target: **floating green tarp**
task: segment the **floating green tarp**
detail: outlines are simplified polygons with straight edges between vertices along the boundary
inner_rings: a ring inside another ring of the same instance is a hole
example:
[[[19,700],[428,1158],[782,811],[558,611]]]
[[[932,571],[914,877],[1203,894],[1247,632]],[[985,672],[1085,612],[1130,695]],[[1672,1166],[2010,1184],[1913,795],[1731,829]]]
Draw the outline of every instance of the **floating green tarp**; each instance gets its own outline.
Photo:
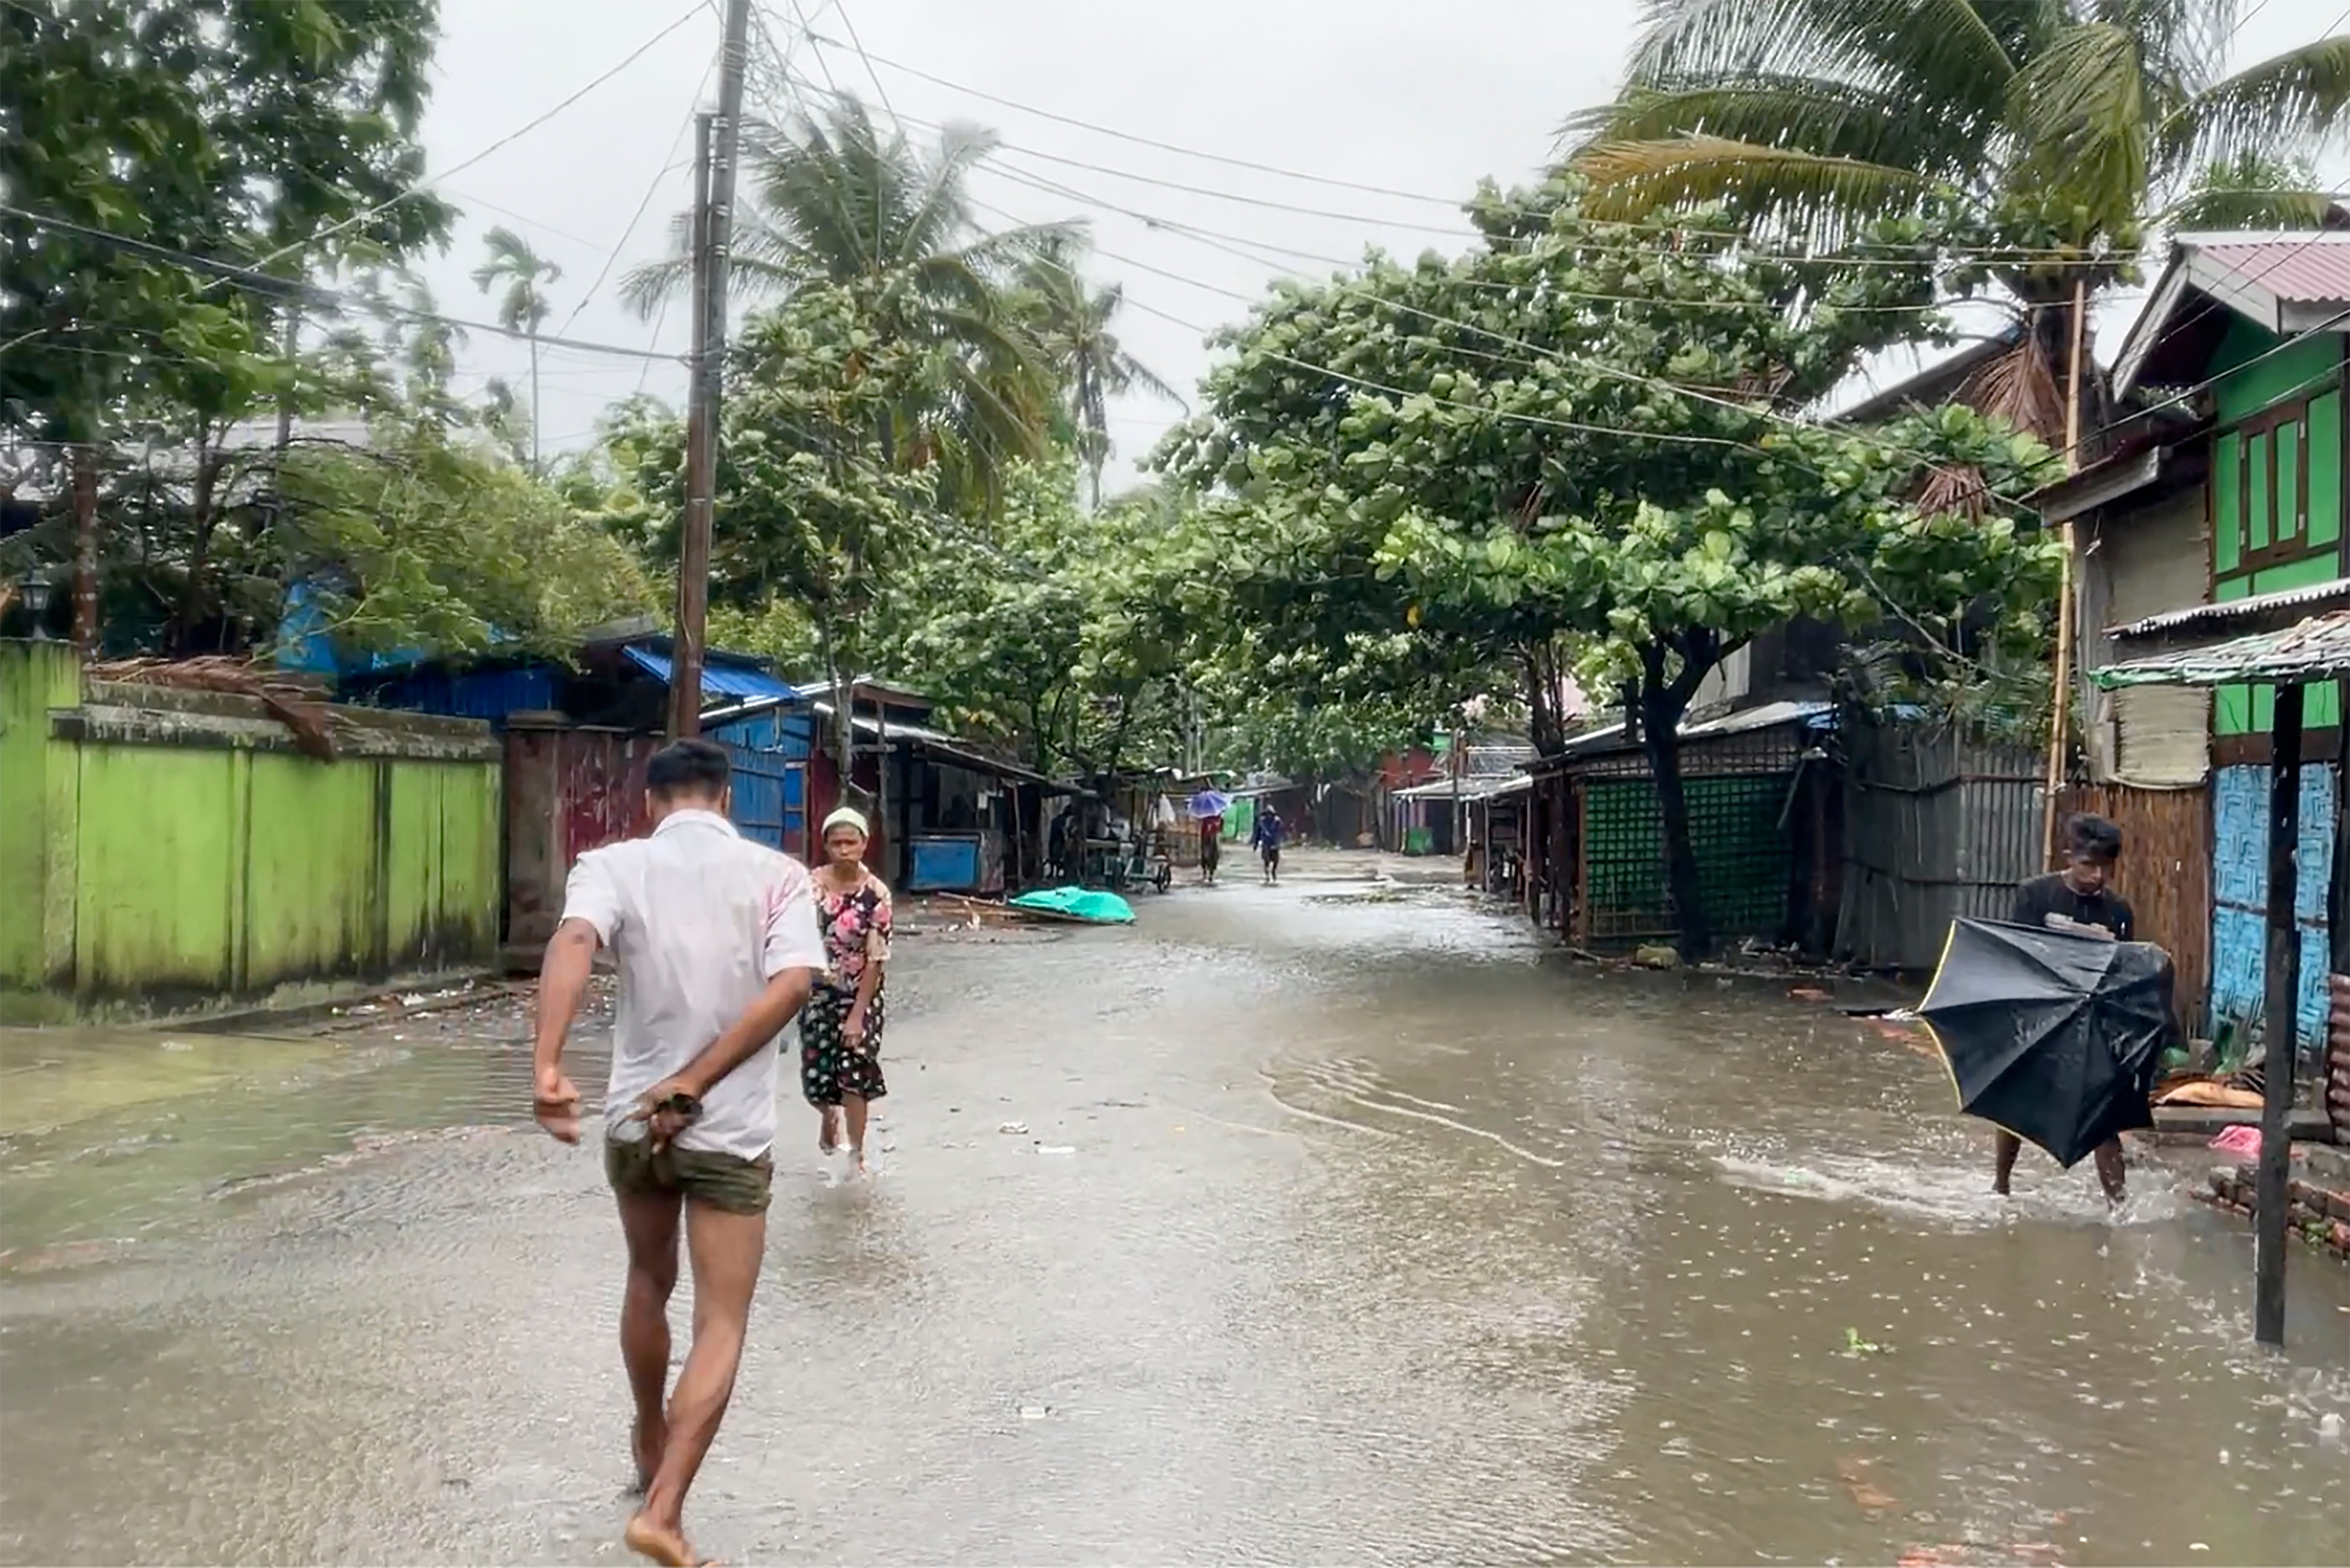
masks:
[[[1131,924],[1135,919],[1134,910],[1125,899],[1109,892],[1070,887],[1028,892],[1008,900],[1012,908],[1059,918],[1097,924]]]

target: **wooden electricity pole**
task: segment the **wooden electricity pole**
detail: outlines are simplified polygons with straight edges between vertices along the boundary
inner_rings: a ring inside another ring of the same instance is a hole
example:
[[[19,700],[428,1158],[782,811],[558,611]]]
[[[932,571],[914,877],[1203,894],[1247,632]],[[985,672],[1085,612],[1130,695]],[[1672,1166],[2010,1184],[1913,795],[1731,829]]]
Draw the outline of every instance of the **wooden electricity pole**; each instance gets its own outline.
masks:
[[[705,652],[708,588],[726,327],[726,306],[732,213],[746,64],[749,0],[728,0],[723,36],[718,109],[697,118],[695,200],[692,231],[692,333],[687,421],[686,501],[682,521],[676,630],[672,649],[669,732],[674,739],[698,735]]]
[[[2065,781],[2074,642],[2074,526],[2069,516],[2060,527],[2064,552],[2061,569],[2052,713],[2043,813],[2043,868],[2054,863],[2060,796]],[[2064,460],[2068,475],[2080,468],[2081,408],[2085,315],[2085,279],[2076,279],[2073,297],[2066,400]]]

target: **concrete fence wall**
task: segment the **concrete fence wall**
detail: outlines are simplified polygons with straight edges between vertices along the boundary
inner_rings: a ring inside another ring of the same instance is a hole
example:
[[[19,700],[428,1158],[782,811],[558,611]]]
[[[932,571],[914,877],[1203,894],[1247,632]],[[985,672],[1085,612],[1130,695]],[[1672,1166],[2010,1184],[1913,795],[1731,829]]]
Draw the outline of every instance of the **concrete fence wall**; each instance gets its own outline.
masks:
[[[0,1016],[34,1020],[203,1010],[343,981],[483,965],[495,958],[501,905],[501,751],[485,724],[341,707],[330,711],[337,757],[327,762],[301,753],[290,731],[252,698],[88,680],[72,649],[57,643],[0,642]]]

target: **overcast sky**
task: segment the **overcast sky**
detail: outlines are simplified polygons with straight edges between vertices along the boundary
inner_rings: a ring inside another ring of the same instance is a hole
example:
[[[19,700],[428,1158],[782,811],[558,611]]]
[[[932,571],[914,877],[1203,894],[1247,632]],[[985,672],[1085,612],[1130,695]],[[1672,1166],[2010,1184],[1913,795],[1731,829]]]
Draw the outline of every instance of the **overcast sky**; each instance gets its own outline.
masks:
[[[1275,246],[1345,262],[1373,244],[1404,254],[1461,248],[1469,231],[1452,206],[1479,179],[1525,180],[1546,161],[1564,116],[1612,92],[1632,35],[1635,7],[1622,0],[1193,0],[1182,5],[1107,0],[754,0],[759,25],[816,92],[851,91],[913,122],[972,121],[998,130],[1005,146],[972,188],[991,223],[1087,220],[1098,280],[1123,284],[1130,305],[1117,327],[1127,346],[1168,381],[1188,392],[1210,362],[1202,330],[1234,319],[1284,266],[1320,275],[1328,264],[1267,253]],[[619,303],[620,275],[669,249],[669,218],[689,202],[691,109],[713,98],[719,17],[709,5],[545,123],[478,157],[617,67],[690,11],[682,0],[442,0],[443,33],[423,135],[441,191],[465,210],[450,251],[422,266],[445,312],[488,318],[492,308],[469,281],[489,226],[510,225],[563,266],[548,331],[605,344],[682,352],[684,310],[648,323]],[[674,400],[684,385],[682,366],[552,348],[543,350],[543,437],[549,451],[585,445],[606,405],[640,388]],[[2251,0],[2236,47],[2249,60],[2318,37],[2341,19],[2337,0]],[[1180,410],[1139,397],[1113,410],[1120,477]],[[526,381],[522,346],[477,333],[460,355],[467,390],[494,375]],[[1145,146],[1031,111],[1319,178],[1288,179]],[[2117,299],[2102,324],[2109,348],[2137,302]],[[1209,242],[1168,223],[1231,236]]]

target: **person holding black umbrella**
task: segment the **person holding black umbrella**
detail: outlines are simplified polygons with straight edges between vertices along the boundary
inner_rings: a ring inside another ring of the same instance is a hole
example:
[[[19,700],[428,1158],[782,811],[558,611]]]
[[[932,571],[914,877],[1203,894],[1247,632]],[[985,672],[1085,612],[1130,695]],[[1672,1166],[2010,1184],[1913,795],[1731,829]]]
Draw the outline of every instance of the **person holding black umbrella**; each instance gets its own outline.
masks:
[[[2122,851],[2122,835],[2116,824],[2094,814],[2072,815],[2064,826],[2064,868],[2026,881],[2017,888],[2012,923],[2097,935],[2121,942],[2134,941],[2134,918],[2129,903],[2109,887]],[[2126,1169],[2121,1142],[2117,1136],[2102,1143],[2094,1153],[2097,1173],[2109,1201],[2118,1204],[2125,1198]],[[2008,1196],[2012,1171],[2022,1140],[2002,1127],[1995,1133],[1994,1192]]]

